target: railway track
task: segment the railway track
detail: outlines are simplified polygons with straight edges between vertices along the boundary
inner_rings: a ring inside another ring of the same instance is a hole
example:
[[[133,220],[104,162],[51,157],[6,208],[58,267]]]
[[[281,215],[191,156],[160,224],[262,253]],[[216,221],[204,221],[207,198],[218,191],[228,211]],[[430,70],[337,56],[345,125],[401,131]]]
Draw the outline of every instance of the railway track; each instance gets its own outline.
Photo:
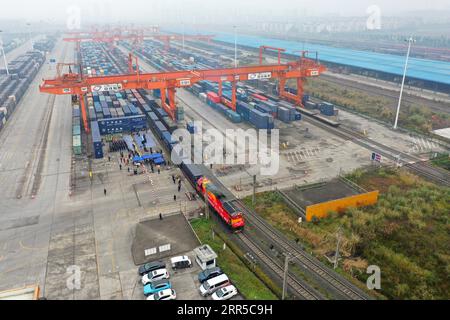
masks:
[[[305,268],[324,284],[327,288],[332,290],[339,294],[343,299],[360,300],[367,300],[371,298],[368,295],[349,281],[324,265],[322,263],[300,248],[271,226],[262,218],[254,212],[246,208],[240,201],[236,200],[234,204],[244,213],[247,223],[251,225],[257,229],[270,239],[275,244],[279,246],[285,252],[291,253],[294,256],[294,260]],[[243,234],[245,235],[245,230]]]
[[[395,161],[398,161],[410,170],[423,177],[439,184],[446,186],[450,186],[450,173],[445,170],[431,166],[430,164],[417,157],[397,150],[367,138],[358,133],[344,127],[334,128],[310,117],[304,117],[311,123],[328,131],[332,132],[336,135],[342,138],[351,140],[356,143],[383,156]],[[450,110],[449,109],[437,102],[418,97],[413,97],[406,95],[405,101],[413,102],[411,99],[424,99],[430,106],[433,105],[436,110],[447,112]],[[387,96],[391,98],[397,98],[395,91],[389,94],[385,91],[387,90],[372,88],[362,88],[356,85],[349,85],[355,88],[366,91]],[[325,81],[334,81],[329,79],[325,79]],[[199,115],[203,117],[202,115],[197,113]]]
[[[261,261],[269,268],[278,276],[283,280],[284,271],[284,267],[275,259],[263,251],[253,240],[244,233],[240,233],[236,235],[242,243],[247,246],[260,261]],[[292,275],[288,274],[286,281],[289,286],[289,289],[298,297],[302,299],[309,300],[322,300],[325,298],[318,293],[318,292],[307,285],[303,284]]]
[[[364,85],[355,83],[351,83],[350,81],[341,79],[337,79],[326,75],[322,75],[320,79],[326,82],[337,84],[341,86],[362,91],[377,96],[382,96],[387,98],[392,99],[395,104],[398,102],[399,93],[396,91],[387,89],[379,88],[368,85]],[[423,104],[428,106],[432,110],[438,112],[446,113],[450,112],[450,106],[444,102],[439,102],[428,99],[418,96],[411,95],[405,93],[403,96],[403,101],[412,104]]]
[[[359,145],[394,161],[398,161],[399,164],[406,167],[417,174],[436,183],[446,186],[450,186],[450,173],[443,169],[434,167],[416,156],[402,152],[378,142],[370,139],[350,129],[341,126],[337,128],[332,127],[310,117],[304,117],[304,120],[331,133],[346,140],[350,140]]]
[[[284,252],[293,253],[295,257],[294,260],[318,278],[321,283],[325,283],[327,288],[339,293],[339,296],[344,299],[365,300],[370,298],[367,294],[333,271],[326,267],[316,259],[297,247],[267,223],[255,213],[250,211],[239,201],[235,199],[235,202],[245,215],[248,222],[269,238],[271,242],[276,244],[284,250]],[[245,232],[237,234],[237,238],[266,266],[279,277],[283,278],[284,268],[277,260],[268,254]],[[288,274],[287,284],[292,292],[300,298],[308,300],[314,300],[325,299],[322,295],[308,285],[299,280],[293,274]],[[214,127],[210,120],[199,112],[190,108],[188,104],[179,97],[180,102],[197,117],[201,118]]]

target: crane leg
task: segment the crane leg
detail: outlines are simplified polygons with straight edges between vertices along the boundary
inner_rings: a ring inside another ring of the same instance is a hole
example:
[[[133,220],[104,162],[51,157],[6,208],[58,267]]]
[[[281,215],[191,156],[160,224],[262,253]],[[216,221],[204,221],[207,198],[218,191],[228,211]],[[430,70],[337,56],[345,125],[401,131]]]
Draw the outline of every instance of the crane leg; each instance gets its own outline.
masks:
[[[297,103],[302,106],[303,106],[303,102],[302,101],[304,92],[303,87],[303,82],[302,78],[297,78]]]
[[[162,88],[160,89],[161,101],[161,106],[164,110],[168,111],[168,108],[166,104],[166,88]]]
[[[219,98],[222,98],[222,81],[219,81],[218,84],[218,92]]]
[[[85,130],[86,133],[90,133],[89,123],[88,123],[86,106],[85,102],[85,98],[84,95],[79,95],[80,106],[83,123]]]
[[[281,77],[280,76],[279,85],[279,94],[280,98],[286,97],[285,96],[285,89],[286,79]]]
[[[231,106],[233,111],[236,111],[236,81],[232,81],[232,99]]]
[[[168,87],[168,91],[169,105],[170,113],[169,113],[172,119],[172,120],[176,121],[175,114],[176,105],[175,104],[175,95],[176,91],[175,87],[170,87],[169,89]]]

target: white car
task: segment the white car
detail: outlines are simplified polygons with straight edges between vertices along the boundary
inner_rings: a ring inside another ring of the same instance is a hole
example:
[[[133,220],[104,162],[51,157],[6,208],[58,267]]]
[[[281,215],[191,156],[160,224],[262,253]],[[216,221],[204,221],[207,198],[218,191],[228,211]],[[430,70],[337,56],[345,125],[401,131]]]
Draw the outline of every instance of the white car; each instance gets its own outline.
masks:
[[[165,289],[167,290],[163,290],[156,293],[147,297],[147,300],[175,300],[176,298],[176,294],[175,290],[171,289]]]
[[[146,274],[142,277],[142,283],[144,286],[150,283],[158,280],[167,279],[169,278],[169,274],[167,270],[168,269],[158,269]]]
[[[179,269],[190,268],[192,265],[192,263],[188,256],[179,256],[171,258],[171,265],[173,270]]]
[[[235,286],[231,285],[218,289],[218,290],[212,294],[212,299],[215,300],[227,300],[238,294],[238,292]]]

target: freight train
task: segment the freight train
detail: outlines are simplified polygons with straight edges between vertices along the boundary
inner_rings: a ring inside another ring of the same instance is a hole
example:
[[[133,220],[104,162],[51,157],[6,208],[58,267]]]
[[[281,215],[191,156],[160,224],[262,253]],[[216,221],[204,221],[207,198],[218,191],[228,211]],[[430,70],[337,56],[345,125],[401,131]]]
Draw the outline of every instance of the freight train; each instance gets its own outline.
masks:
[[[181,161],[180,167],[196,191],[204,200],[206,194],[210,206],[225,223],[232,232],[239,232],[244,228],[245,222],[242,213],[233,204],[236,199],[232,193],[224,187],[204,165],[192,164],[188,164],[187,161]],[[167,150],[171,152],[174,147],[178,142],[173,140],[171,134],[177,127],[172,122],[164,111],[144,90],[138,90],[139,96],[142,97],[151,110],[147,112],[148,119],[157,136],[163,143]]]
[[[220,218],[229,228],[233,232],[241,232],[245,225],[245,223],[242,212],[235,207],[233,203],[236,199],[207,169],[204,165],[192,164],[188,164],[183,162],[180,167],[194,188],[203,199],[206,195],[209,204],[214,210]]]

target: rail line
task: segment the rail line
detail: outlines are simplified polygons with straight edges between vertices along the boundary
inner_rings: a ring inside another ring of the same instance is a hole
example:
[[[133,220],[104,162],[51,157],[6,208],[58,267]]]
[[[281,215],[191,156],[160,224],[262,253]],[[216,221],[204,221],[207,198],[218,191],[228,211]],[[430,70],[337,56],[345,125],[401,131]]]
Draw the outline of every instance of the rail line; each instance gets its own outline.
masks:
[[[238,233],[237,236],[241,242],[247,246],[254,254],[256,256],[268,267],[277,275],[283,280],[284,268],[275,258],[271,257],[266,253],[249,237],[244,233]],[[325,298],[315,290],[307,285],[303,284],[292,275],[288,274],[286,281],[290,289],[294,292],[297,297],[302,298],[306,300],[322,300]]]
[[[346,80],[333,78],[325,75],[320,78],[322,80],[326,82],[341,85],[341,86],[358,90],[374,95],[379,96],[383,96],[387,98],[395,100],[395,105],[398,101],[399,94],[397,91],[375,87],[368,85],[363,85],[348,83],[352,80]],[[441,103],[425,98],[408,94],[404,94],[403,101],[412,104],[425,104],[431,108],[429,109],[439,112],[447,113],[450,111],[450,107],[447,103],[443,102]]]
[[[286,252],[293,254],[294,260],[301,264],[319,279],[323,281],[326,285],[326,286],[340,294],[343,298],[355,300],[367,300],[371,298],[368,295],[349,281],[324,265],[322,263],[300,248],[271,226],[262,218],[259,215],[245,207],[240,201],[236,200],[234,204],[243,212],[247,222],[264,234],[282,249]]]
[[[385,157],[398,162],[417,174],[423,177],[445,186],[450,186],[450,172],[432,166],[416,156],[399,151],[393,148],[365,137],[359,133],[341,126],[338,129],[325,124],[311,117],[304,116],[304,120],[312,124],[336,135],[344,139],[349,140],[363,147],[378,153]]]

